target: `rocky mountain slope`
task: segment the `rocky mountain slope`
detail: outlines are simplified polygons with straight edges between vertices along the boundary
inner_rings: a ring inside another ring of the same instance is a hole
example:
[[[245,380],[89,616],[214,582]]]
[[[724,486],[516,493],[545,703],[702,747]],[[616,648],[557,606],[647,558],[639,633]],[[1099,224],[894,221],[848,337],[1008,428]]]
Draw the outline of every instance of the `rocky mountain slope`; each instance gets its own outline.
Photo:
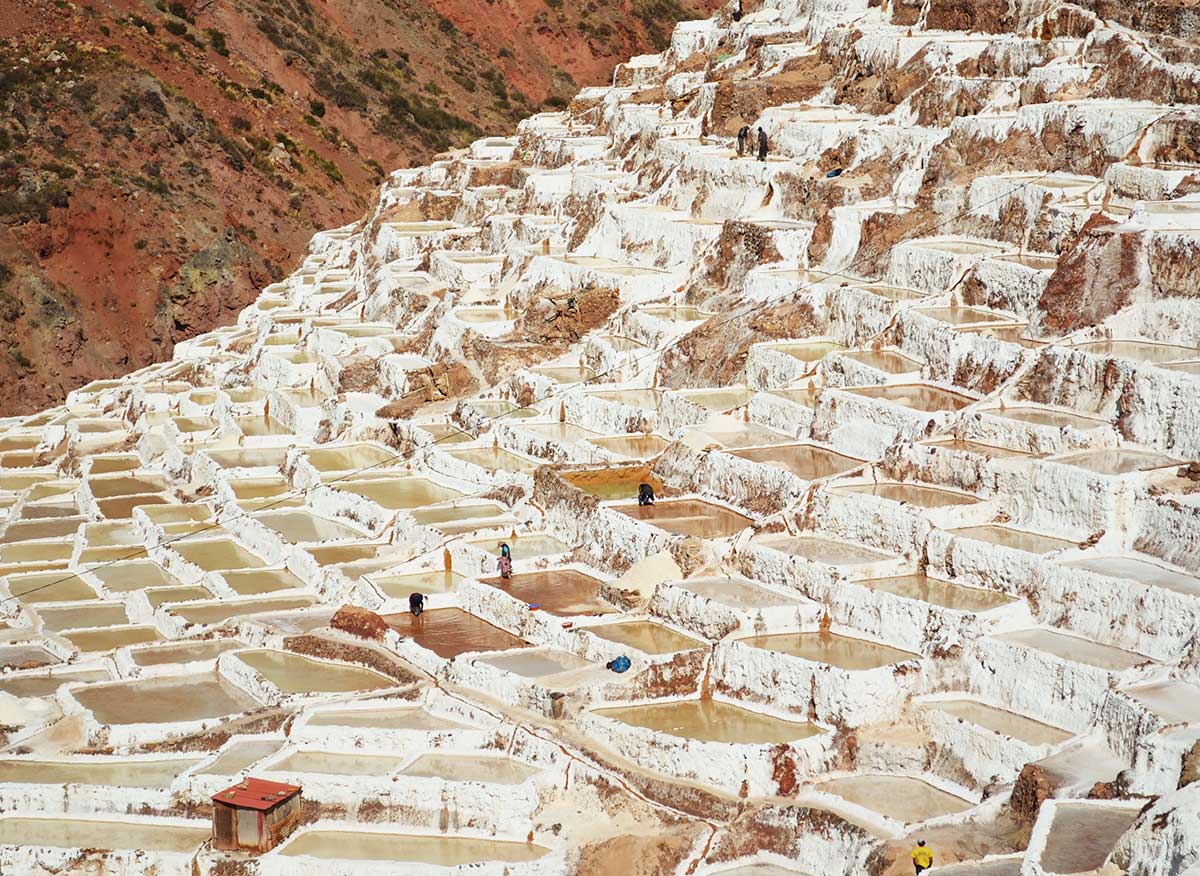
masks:
[[[69,389],[95,377],[119,374],[168,356],[176,341],[230,320],[267,283],[284,275],[314,230],[358,217],[383,173],[491,132],[503,132],[541,105],[562,106],[580,85],[605,81],[618,60],[662,45],[675,20],[700,14],[713,0],[632,0],[626,3],[441,0],[426,4],[408,0],[269,0],[81,3],[17,0],[0,19],[0,413],[29,412],[61,399]]]

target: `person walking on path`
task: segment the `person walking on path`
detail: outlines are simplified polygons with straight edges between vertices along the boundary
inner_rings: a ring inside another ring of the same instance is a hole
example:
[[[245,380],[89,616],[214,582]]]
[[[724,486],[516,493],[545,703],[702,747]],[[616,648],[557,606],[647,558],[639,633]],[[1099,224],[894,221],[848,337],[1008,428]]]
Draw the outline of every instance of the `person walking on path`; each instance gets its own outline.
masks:
[[[425,599],[422,593],[416,592],[412,592],[409,597],[410,612],[414,618],[420,616],[424,609],[424,603]]]
[[[758,160],[765,161],[766,159],[768,144],[767,135],[760,125],[757,130]]]
[[[748,125],[744,125],[737,133],[737,154],[740,159],[751,148],[750,144],[751,130]]]
[[[914,865],[916,876],[920,876],[922,872],[928,869],[932,866],[934,858],[932,851],[926,846],[924,840],[917,840],[917,846],[913,850],[911,855]]]

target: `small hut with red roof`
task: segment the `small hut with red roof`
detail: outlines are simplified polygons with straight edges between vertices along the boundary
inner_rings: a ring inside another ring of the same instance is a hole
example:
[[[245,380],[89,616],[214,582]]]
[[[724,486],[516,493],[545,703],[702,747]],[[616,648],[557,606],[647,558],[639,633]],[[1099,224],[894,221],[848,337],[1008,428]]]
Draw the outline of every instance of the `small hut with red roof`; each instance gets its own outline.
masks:
[[[301,787],[248,777],[237,784],[213,795],[213,845],[215,849],[266,852],[278,845],[296,828],[300,817]]]

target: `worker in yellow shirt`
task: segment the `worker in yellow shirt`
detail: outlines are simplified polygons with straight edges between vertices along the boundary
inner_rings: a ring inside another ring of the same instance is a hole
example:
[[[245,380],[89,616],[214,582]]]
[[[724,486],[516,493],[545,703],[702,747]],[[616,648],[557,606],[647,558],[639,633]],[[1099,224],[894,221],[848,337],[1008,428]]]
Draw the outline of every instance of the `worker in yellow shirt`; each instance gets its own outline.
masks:
[[[918,840],[916,849],[915,847],[911,854],[917,876],[932,866],[934,857],[932,852],[925,844],[924,840]]]

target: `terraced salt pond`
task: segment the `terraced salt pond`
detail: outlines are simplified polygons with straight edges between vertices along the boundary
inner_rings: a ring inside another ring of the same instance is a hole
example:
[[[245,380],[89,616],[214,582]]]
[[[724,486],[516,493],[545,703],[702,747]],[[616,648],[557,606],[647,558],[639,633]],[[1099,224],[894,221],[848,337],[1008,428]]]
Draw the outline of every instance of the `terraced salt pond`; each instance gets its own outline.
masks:
[[[976,587],[969,587],[920,574],[921,573],[856,581],[863,586],[954,610],[976,612],[985,611],[1015,602],[1016,598],[1003,593]]]
[[[586,660],[572,653],[553,649],[543,650],[523,649],[515,653],[486,658],[482,662],[492,665],[498,668],[526,678],[538,678],[576,670],[592,665]]]
[[[597,709],[592,714],[630,725],[656,731],[677,737],[712,742],[750,744],[777,744],[797,741],[824,733],[823,729],[810,723],[787,720],[741,708],[722,701],[708,699]]]
[[[509,544],[513,561],[524,558],[535,558],[566,553],[571,550],[571,546],[564,543],[552,535],[539,533],[517,535],[517,537],[492,538],[475,540],[468,543],[499,558],[501,551],[501,544]]]
[[[587,628],[587,632],[600,637],[633,648],[646,654],[661,655],[707,647],[707,643],[676,631],[663,625],[648,621],[629,621],[621,623],[594,625]]]
[[[98,819],[55,817],[36,818],[14,817],[0,817],[0,845],[32,846],[66,849],[94,849],[139,850],[170,853],[191,853],[212,836],[209,822],[195,822],[195,828],[147,821],[109,821]]]
[[[312,751],[297,751],[266,767],[266,771],[288,773],[306,773],[360,777],[381,777],[390,775],[396,772],[404,761],[404,757]]]
[[[1075,548],[1078,544],[1063,539],[1000,525],[983,525],[950,530],[956,536],[969,538],[1030,553],[1042,555],[1051,552]]]
[[[590,443],[596,446],[620,456],[632,459],[649,459],[656,456],[666,449],[670,442],[661,436],[651,434],[638,435],[603,437],[589,438]]]
[[[183,540],[172,543],[171,548],[186,560],[206,571],[222,571],[266,566],[264,561],[231,539],[221,538],[208,540]]]
[[[301,589],[305,583],[293,573],[285,569],[252,569],[248,570],[227,571],[221,575],[225,581],[239,596],[251,596],[283,590]]]
[[[783,534],[772,534],[755,538],[758,544],[813,561],[833,565],[852,566],[865,565],[892,559],[893,556],[865,546],[818,536],[794,536]]]
[[[426,610],[417,618],[407,612],[383,616],[390,627],[401,635],[410,637],[418,644],[446,660],[468,652],[506,650],[525,646],[525,641],[467,612],[457,608]]]
[[[86,669],[84,670],[66,670],[58,672],[15,675],[6,676],[0,680],[0,691],[16,697],[43,697],[52,695],[61,685],[76,682],[89,682],[106,681],[110,679],[110,674],[104,669]]]
[[[96,575],[107,589],[118,593],[129,592],[151,587],[168,586],[178,586],[180,582],[155,562],[148,560],[134,560],[110,566],[94,568],[91,573]]]
[[[657,494],[661,494],[663,487],[661,480],[651,473],[648,467],[637,466],[609,469],[598,469],[567,471],[560,473],[564,480],[588,494],[604,500],[636,499],[641,482],[650,484]]]
[[[1020,645],[1050,654],[1065,660],[1084,664],[1110,671],[1122,671],[1146,662],[1147,658],[1132,652],[1047,629],[1022,630],[996,635],[997,639]]]
[[[846,350],[839,355],[880,371],[892,374],[904,374],[921,371],[922,363],[898,351],[886,350]]]
[[[1089,872],[1101,867],[1122,835],[1138,816],[1138,808],[1109,806],[1098,803],[1071,803],[1061,802],[1056,805],[1040,862],[1042,869],[1049,874],[1069,874]]]
[[[514,575],[507,580],[497,577],[480,579],[485,583],[510,593],[516,598],[531,605],[537,604],[542,611],[558,616],[590,615],[611,613],[616,610],[599,596],[601,580],[573,569],[552,569]]]
[[[845,391],[867,398],[889,402],[897,405],[926,413],[951,412],[958,411],[973,403],[976,399],[930,384],[889,384],[882,386],[854,387],[845,389]]]
[[[238,601],[234,600],[217,600],[210,602],[185,603],[171,606],[171,613],[190,623],[200,625],[218,624],[234,618],[257,614],[303,608],[313,605],[315,600],[310,596],[254,599]],[[188,594],[187,598],[196,599],[195,594]],[[176,594],[176,598],[184,598],[184,594]]]
[[[947,815],[957,814],[973,807],[973,803],[918,779],[906,776],[874,774],[842,777],[816,784],[818,790],[835,795],[855,804],[906,824],[912,824]]]
[[[202,757],[190,757],[159,759],[142,758],[138,759],[81,758],[64,760],[0,759],[0,782],[4,783],[105,785],[113,787],[167,789],[177,777],[200,762]]]
[[[448,835],[427,836],[411,834],[320,829],[306,829],[280,848],[276,854],[286,857],[308,857],[333,860],[382,861],[435,865],[441,867],[454,867],[492,861],[515,863],[534,861],[550,852],[547,848],[535,844]]]
[[[130,645],[156,641],[162,637],[154,626],[129,625],[99,628],[91,630],[79,630],[62,633],[63,637],[72,643],[75,647],[84,652],[99,652],[112,650]]]
[[[389,510],[404,510],[416,508],[460,498],[463,494],[456,490],[442,486],[424,478],[386,478],[382,477],[368,478],[341,480],[335,485],[338,490],[354,493],[370,500]]]
[[[241,647],[241,643],[236,639],[226,638],[208,640],[188,641],[131,650],[130,658],[135,665],[144,667],[213,660],[226,651]]]
[[[211,675],[199,675],[149,679],[92,685],[74,691],[75,700],[92,712],[99,723],[118,725],[196,721],[238,714],[257,708],[260,704],[239,688]]]
[[[828,632],[784,633],[752,636],[738,640],[752,647],[773,651],[821,664],[826,664],[850,671],[870,670],[902,662],[921,659],[919,655],[883,644]]]
[[[276,753],[284,744],[284,740],[267,740],[245,739],[230,744],[207,766],[196,771],[195,775],[235,776],[259,761]]]
[[[924,703],[922,708],[942,712],[992,731],[1036,746],[1060,744],[1073,736],[1071,732],[1054,727],[1028,717],[987,705],[973,699],[939,699]]]
[[[734,608],[745,609],[753,609],[796,604],[801,601],[802,597],[777,593],[748,580],[736,578],[691,578],[676,583],[676,585],[700,596]]]
[[[1103,475],[1121,475],[1151,470],[1181,464],[1178,459],[1159,453],[1129,449],[1099,449],[1088,450],[1056,457],[1054,461],[1079,467]]]
[[[237,658],[260,674],[281,691],[288,694],[317,692],[332,693],[382,689],[396,686],[397,682],[377,672],[361,667],[315,659],[290,652],[263,649],[239,652]]]
[[[1007,419],[1034,425],[1061,429],[1067,427],[1083,430],[1091,430],[1106,425],[1106,421],[1083,415],[1076,412],[1029,406],[1018,406],[997,410],[992,410],[987,413]]]
[[[1168,723],[1200,723],[1200,687],[1179,680],[1168,680],[1125,688],[1123,692],[1143,705]]]
[[[954,491],[920,484],[883,482],[884,483],[855,485],[836,488],[843,492],[868,495],[897,502],[911,504],[926,508],[938,508],[971,505],[979,501],[975,496]]]
[[[321,711],[311,715],[307,722],[309,726],[349,727],[360,729],[410,730],[417,731],[443,731],[467,728],[467,726],[433,714],[420,707],[402,707],[398,708],[374,707],[357,709]]]
[[[512,785],[520,784],[539,772],[535,767],[509,757],[495,756],[455,755],[434,753],[421,754],[399,774],[410,777],[436,778],[444,781],[463,782],[479,782],[491,784]]]
[[[462,581],[466,580],[464,576],[452,571],[431,570],[404,574],[384,575],[370,574],[367,579],[386,596],[396,599],[406,599],[411,593],[418,592],[424,594],[454,592]]]
[[[740,531],[751,524],[750,518],[733,510],[696,499],[671,499],[658,501],[654,506],[643,506],[635,503],[609,506],[614,510],[638,520],[645,521],[656,527],[673,533],[704,538],[723,538]]]
[[[1071,567],[1085,569],[1099,574],[1132,580],[1148,586],[1159,587],[1186,595],[1200,596],[1200,577],[1135,557],[1127,556],[1098,557],[1069,561],[1063,564]]]
[[[521,456],[499,447],[491,446],[487,447],[467,448],[452,447],[443,452],[461,461],[473,464],[492,471],[499,470],[514,472],[526,472],[531,471],[539,465],[537,461]]]
[[[782,468],[805,480],[813,480],[846,473],[862,465],[864,461],[817,445],[798,443],[732,451],[732,455],[754,462]]]

